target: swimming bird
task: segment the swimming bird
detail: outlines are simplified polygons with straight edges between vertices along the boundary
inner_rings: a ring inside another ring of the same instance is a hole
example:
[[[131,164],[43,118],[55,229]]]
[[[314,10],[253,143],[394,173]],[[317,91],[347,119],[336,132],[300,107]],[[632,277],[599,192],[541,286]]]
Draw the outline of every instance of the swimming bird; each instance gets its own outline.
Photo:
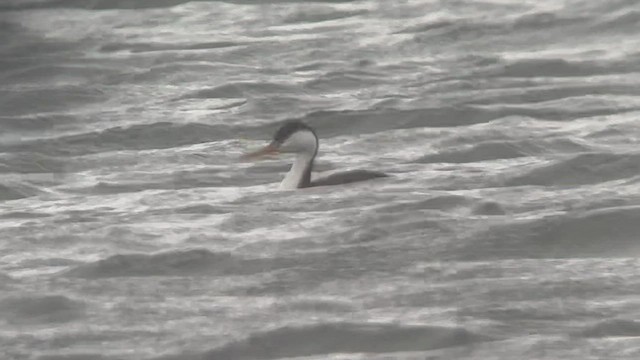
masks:
[[[314,130],[306,124],[297,120],[289,120],[284,123],[275,133],[271,142],[266,146],[256,151],[243,155],[243,159],[253,159],[268,155],[282,153],[292,153],[296,155],[295,159],[289,171],[285,176],[280,185],[280,189],[285,189],[287,190],[319,186],[337,185],[389,176],[381,172],[358,170],[338,173],[312,181],[311,178],[313,163],[318,151],[319,143],[318,138]]]

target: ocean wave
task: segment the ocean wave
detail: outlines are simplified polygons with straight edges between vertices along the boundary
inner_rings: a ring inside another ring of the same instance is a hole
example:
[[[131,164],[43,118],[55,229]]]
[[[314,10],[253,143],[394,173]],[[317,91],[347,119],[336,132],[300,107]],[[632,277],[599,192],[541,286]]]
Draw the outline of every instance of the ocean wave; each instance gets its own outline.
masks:
[[[501,116],[494,111],[481,109],[470,106],[457,106],[455,107],[444,107],[424,108],[407,110],[399,109],[324,111],[316,111],[308,114],[300,119],[317,129],[322,129],[322,137],[338,136],[348,134],[366,134],[386,131],[390,129],[405,129],[423,127],[455,127],[487,122]],[[395,120],[391,123],[389,119]]]
[[[493,340],[488,337],[479,335],[463,328],[417,325],[377,324],[369,323],[353,323],[345,322],[297,326],[287,326],[254,334],[243,340],[235,341],[216,349],[194,356],[180,355],[161,357],[156,360],[186,359],[206,359],[244,360],[255,359],[274,359],[310,356],[323,354],[352,353],[388,353],[406,351],[423,351],[468,345],[473,343]]]
[[[239,4],[265,4],[294,3],[298,3],[303,4],[308,3],[308,0],[221,0],[224,2]],[[314,2],[319,3],[346,3],[355,2],[358,0],[314,0]]]
[[[14,284],[18,281],[17,280],[10,276],[2,272],[0,272],[0,290],[4,290],[9,288]]]
[[[396,30],[395,34],[415,33],[420,33],[438,29],[449,27],[455,24],[455,19],[439,19],[435,21],[431,21],[416,25],[413,25],[397,31]]]
[[[305,89],[312,90],[321,90],[354,89],[360,88],[364,86],[375,86],[389,83],[389,81],[384,74],[369,71],[355,70],[342,70],[338,71],[331,71],[323,74],[312,80],[305,82]]]
[[[331,68],[339,65],[341,65],[334,62],[326,60],[321,60],[319,61],[314,61],[306,63],[301,64],[303,65],[299,65],[296,67],[292,69],[297,72],[316,71],[327,68]]]
[[[161,149],[230,138],[238,134],[238,130],[226,125],[209,125],[197,123],[179,124],[167,122],[159,122],[157,123],[110,128],[102,131],[63,136],[52,138],[31,140],[16,144],[0,146],[0,151],[11,152],[28,151],[43,153],[55,156],[76,156],[110,151],[131,150]]]
[[[0,90],[0,106],[2,106],[4,116],[29,116],[34,114],[34,99],[37,99],[37,108],[40,113],[53,112],[59,111],[62,112],[67,110],[71,107],[80,107],[89,104],[103,102],[107,100],[105,93],[95,88],[93,89],[86,86],[66,85],[56,86],[57,87],[39,88],[13,89],[12,91]]]
[[[395,204],[391,203],[383,206],[377,211],[382,214],[386,213],[391,214],[391,213],[406,212],[410,213],[415,211],[429,209],[444,211],[451,210],[460,207],[468,206],[473,203],[474,199],[470,197],[459,195],[451,195],[447,194],[445,195],[438,195],[422,200],[417,200]]]
[[[529,13],[516,18],[511,25],[513,29],[519,30],[522,29],[526,30],[545,29],[549,29],[555,27],[566,27],[574,24],[578,24],[589,20],[589,18],[585,16],[576,16],[576,14],[571,14],[567,16],[564,14],[556,14],[549,12],[537,12],[533,13]]]
[[[621,319],[614,319],[612,320],[607,320],[599,322],[576,333],[574,335],[592,338],[615,337],[640,337],[640,322],[631,320]]]
[[[440,213],[452,213],[465,212],[480,215],[501,215],[507,213],[505,206],[495,201],[490,200],[458,195],[440,195],[423,200],[410,201],[394,204],[384,205],[374,210],[376,214],[398,214],[399,217],[406,217],[415,215],[418,212],[422,212],[434,210]],[[446,226],[436,220],[424,220],[424,219],[415,224],[414,230],[420,230],[426,227],[430,227],[446,229]],[[386,222],[397,224],[397,220],[386,219]],[[393,233],[397,233],[394,229]]]
[[[182,250],[170,251],[152,254],[119,254],[94,262],[86,263],[75,267],[66,272],[65,276],[88,278],[129,277],[154,276],[180,276],[196,274],[227,275],[242,275],[260,272],[266,268],[263,261],[259,259],[246,259],[227,253],[212,252],[205,249],[192,249],[190,250]]]
[[[425,155],[411,162],[420,163],[467,163],[507,159],[548,154],[578,153],[590,150],[583,142],[580,142],[564,137],[530,140],[518,140],[486,141],[464,146],[454,149],[446,149],[437,153]]]
[[[479,40],[492,35],[498,36],[509,27],[502,23],[487,21],[478,21],[469,19],[459,18],[452,21],[440,21],[440,24],[435,23],[436,26],[429,28],[428,25],[424,27],[414,34],[413,40],[419,43],[437,44],[445,41],[451,42]]]
[[[15,323],[29,324],[36,323],[61,323],[76,320],[84,315],[85,303],[60,295],[53,295],[43,296],[39,296],[34,296],[10,297],[0,300],[0,317],[10,322]]]
[[[130,9],[141,9],[168,8],[192,2],[194,0],[121,0],[117,1],[109,0],[93,0],[89,1],[81,0],[8,0],[0,5],[0,11],[15,10],[70,8],[101,10]],[[222,2],[241,4],[253,4],[258,5],[271,3],[275,4],[280,3],[294,3],[298,2],[303,3],[307,0],[222,0]],[[343,3],[352,2],[355,0],[314,0],[314,2],[323,3]],[[198,0],[204,2],[208,1],[215,2],[219,0]]]
[[[285,24],[296,23],[313,23],[333,20],[352,17],[368,13],[363,10],[341,11],[333,8],[328,8],[315,7],[310,9],[305,9],[305,11],[297,11],[286,16],[283,21]]]
[[[357,306],[347,300],[331,298],[301,297],[296,297],[287,301],[286,299],[281,300],[276,307],[276,311],[298,311],[305,312],[309,311],[315,313],[319,312],[326,313],[345,313],[357,310]]]
[[[322,138],[355,134],[366,134],[382,132],[395,129],[460,127],[486,123],[496,120],[512,117],[528,118],[534,121],[538,119],[557,121],[575,120],[577,118],[626,113],[636,109],[631,105],[614,107],[609,104],[599,104],[589,101],[590,107],[584,105],[588,100],[571,98],[567,101],[554,101],[547,104],[519,104],[509,105],[502,104],[441,106],[429,108],[403,109],[375,109],[331,111],[313,111],[299,118],[316,129]]]
[[[637,30],[637,25],[640,20],[640,11],[633,9],[626,9],[624,10],[619,10],[614,15],[604,16],[593,28],[594,32],[600,33],[604,32],[629,33],[635,34]]]
[[[35,360],[120,360],[123,358],[117,357],[112,357],[99,354],[95,353],[86,353],[78,352],[80,353],[66,354],[55,354],[41,355],[36,357]]]
[[[562,215],[556,215],[522,221],[518,221],[503,225],[494,224],[487,230],[472,235],[468,243],[460,245],[465,248],[473,248],[473,250],[461,251],[460,255],[482,258],[536,258],[595,257],[627,257],[640,255],[640,246],[637,241],[637,236],[640,232],[640,206],[627,206],[584,211],[575,211]]]
[[[495,93],[473,101],[474,104],[493,105],[497,107],[507,104],[519,105],[521,114],[530,114],[549,119],[574,120],[581,115],[587,117],[600,114],[608,109],[598,109],[590,115],[589,110],[580,109],[580,105],[575,103],[582,101],[590,107],[594,106],[592,99],[599,97],[609,96],[613,101],[617,96],[640,95],[640,89],[632,85],[624,84],[572,84],[558,87],[546,86],[520,89],[515,92],[500,90]],[[634,110],[632,106],[623,105],[607,110],[613,113],[620,113]],[[555,106],[552,112],[546,109],[539,109],[540,105]],[[574,105],[568,101],[562,107],[557,105],[562,103],[564,99],[574,100]]]
[[[499,22],[487,18],[483,20],[460,17],[441,18],[410,26],[395,32],[396,33],[420,34],[429,33],[430,36],[439,36],[460,39],[464,39],[476,36],[481,37],[485,35],[493,33],[501,35],[500,31],[510,31],[512,35],[516,31],[521,31],[548,30],[554,27],[564,27],[587,21],[589,17],[582,17],[573,15],[569,16],[547,12],[535,12],[516,17],[503,19]],[[420,38],[424,39],[424,35]]]
[[[119,74],[122,69],[106,64],[98,64],[82,63],[78,61],[73,62],[69,61],[63,64],[53,61],[49,63],[29,65],[10,72],[2,77],[3,82],[19,84],[23,86],[28,84],[34,87],[47,88],[59,88],[62,86],[83,86]],[[99,95],[99,91],[94,94]]]
[[[31,182],[27,180],[21,181],[8,181],[3,184],[0,181],[0,201],[15,200],[26,198],[49,192],[48,187],[52,185],[52,181],[47,181]]]
[[[536,224],[536,228],[539,232],[527,241],[547,248],[552,254],[568,256],[570,254],[586,256],[601,256],[608,254],[615,256],[629,256],[639,251],[640,247],[636,241],[640,228],[640,207],[621,207],[617,208],[592,210],[584,213],[572,214],[545,219]]]
[[[111,194],[128,193],[149,190],[173,190],[212,187],[232,187],[250,185],[255,180],[243,177],[238,177],[235,183],[229,185],[227,176],[220,176],[221,171],[214,169],[204,169],[206,170],[183,171],[151,173],[142,174],[135,180],[103,181],[99,181],[93,185],[66,189],[66,191],[73,193],[86,194]]]
[[[183,44],[167,43],[163,43],[141,42],[137,43],[131,42],[117,42],[104,44],[100,47],[100,51],[107,52],[129,51],[133,53],[156,52],[171,51],[203,50],[225,48],[243,45],[244,43],[228,41],[219,41],[215,42],[207,42]]]
[[[173,212],[181,214],[227,214],[231,212],[231,209],[219,206],[215,206],[208,204],[194,204],[192,205],[180,206],[173,208]]]
[[[269,82],[238,82],[221,85],[211,88],[202,89],[191,92],[180,97],[176,100],[189,99],[229,98],[245,98],[251,95],[269,94],[273,95],[274,93],[293,94],[299,93],[300,91],[296,86]]]
[[[508,212],[504,205],[498,202],[487,200],[478,203],[473,207],[471,212],[475,215],[487,215],[491,216],[496,215],[504,215],[508,213]]]
[[[55,173],[60,173],[64,172],[67,166],[65,162],[60,159],[46,155],[42,153],[28,152],[14,152],[12,153],[0,153],[0,173],[34,174]]]
[[[504,45],[513,46],[512,42],[529,40],[531,43],[544,42],[548,45],[550,36],[572,34],[600,34],[604,32],[622,32],[627,34],[633,30],[638,18],[638,12],[634,9],[632,4],[628,4],[626,9],[587,10],[583,12],[573,10],[574,6],[567,6],[571,11],[542,11],[526,12],[522,15],[500,17],[499,21],[489,16],[466,16],[459,14],[447,17],[442,17],[419,24],[409,26],[396,32],[400,33],[415,34],[414,41],[431,43],[439,47],[444,43],[456,44],[461,42],[474,41],[481,43],[497,39],[502,39]],[[592,14],[606,14],[597,16]]]
[[[555,59],[520,59],[503,65],[502,67],[495,75],[499,76],[512,77],[576,77],[611,73],[615,73],[616,69],[598,62],[586,60],[580,61],[573,61],[557,58]]]
[[[17,116],[0,116],[0,130],[4,132],[32,132],[40,134],[43,131],[49,131],[59,127],[75,123],[79,120],[73,116],[65,114],[29,114],[31,115]]]
[[[476,144],[461,150],[452,150],[424,156],[416,160],[417,163],[458,163],[475,162],[502,159],[507,159],[528,156],[531,154],[529,150],[522,149],[512,142],[485,142]]]
[[[31,196],[30,194],[26,194],[19,190],[12,187],[1,184],[0,185],[0,201],[13,200],[25,198]]]
[[[192,0],[144,0],[140,1],[136,0],[124,0],[115,2],[108,0],[94,0],[90,1],[76,0],[28,0],[24,1],[18,0],[9,0],[0,5],[0,10],[19,10],[69,8],[104,10],[109,9],[135,9],[158,8],[172,7],[178,5],[190,2]]]
[[[640,175],[640,154],[634,153],[619,154],[609,153],[580,153],[552,163],[543,165],[513,177],[505,181],[504,186],[541,185],[548,186],[552,185],[565,186],[591,184],[634,177]]]

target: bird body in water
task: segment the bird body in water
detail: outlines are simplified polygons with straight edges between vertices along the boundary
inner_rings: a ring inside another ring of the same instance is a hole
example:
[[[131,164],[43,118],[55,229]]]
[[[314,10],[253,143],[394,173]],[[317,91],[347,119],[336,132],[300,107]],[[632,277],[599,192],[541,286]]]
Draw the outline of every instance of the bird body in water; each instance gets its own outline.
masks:
[[[389,176],[381,172],[361,170],[357,170],[333,174],[327,177],[311,181],[311,174],[314,160],[317,154],[319,145],[318,138],[314,130],[303,122],[295,120],[291,120],[284,123],[276,132],[271,143],[261,149],[243,156],[246,160],[272,154],[283,153],[294,153],[296,156],[291,168],[284,178],[280,185],[280,189],[294,189],[320,186],[337,185]]]

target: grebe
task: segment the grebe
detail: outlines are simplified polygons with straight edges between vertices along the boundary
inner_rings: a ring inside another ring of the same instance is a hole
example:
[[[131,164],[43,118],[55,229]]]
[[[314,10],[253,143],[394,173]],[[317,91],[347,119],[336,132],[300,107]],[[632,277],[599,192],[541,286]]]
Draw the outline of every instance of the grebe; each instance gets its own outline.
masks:
[[[314,130],[309,126],[300,121],[294,120],[290,120],[285,122],[276,132],[270,144],[254,152],[243,155],[243,159],[252,159],[271,154],[286,153],[295,153],[296,157],[290,170],[285,176],[279,187],[287,190],[319,186],[337,185],[389,176],[380,172],[361,170],[357,170],[333,174],[323,178],[311,181],[311,173],[314,160],[317,154],[319,145],[318,138]]]

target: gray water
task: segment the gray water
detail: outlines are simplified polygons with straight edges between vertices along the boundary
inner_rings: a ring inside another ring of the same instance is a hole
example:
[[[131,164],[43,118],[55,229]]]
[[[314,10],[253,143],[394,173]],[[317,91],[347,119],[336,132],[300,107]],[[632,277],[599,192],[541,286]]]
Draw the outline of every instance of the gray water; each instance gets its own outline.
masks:
[[[640,35],[640,4],[636,1],[547,0],[269,1],[212,1],[4,0],[0,8],[0,359],[78,360],[153,359],[640,359]],[[279,192],[278,185],[292,158],[239,163],[238,155],[266,144],[282,120],[299,118],[315,128],[321,139],[315,176],[351,169],[381,170],[392,176],[362,183]]]

